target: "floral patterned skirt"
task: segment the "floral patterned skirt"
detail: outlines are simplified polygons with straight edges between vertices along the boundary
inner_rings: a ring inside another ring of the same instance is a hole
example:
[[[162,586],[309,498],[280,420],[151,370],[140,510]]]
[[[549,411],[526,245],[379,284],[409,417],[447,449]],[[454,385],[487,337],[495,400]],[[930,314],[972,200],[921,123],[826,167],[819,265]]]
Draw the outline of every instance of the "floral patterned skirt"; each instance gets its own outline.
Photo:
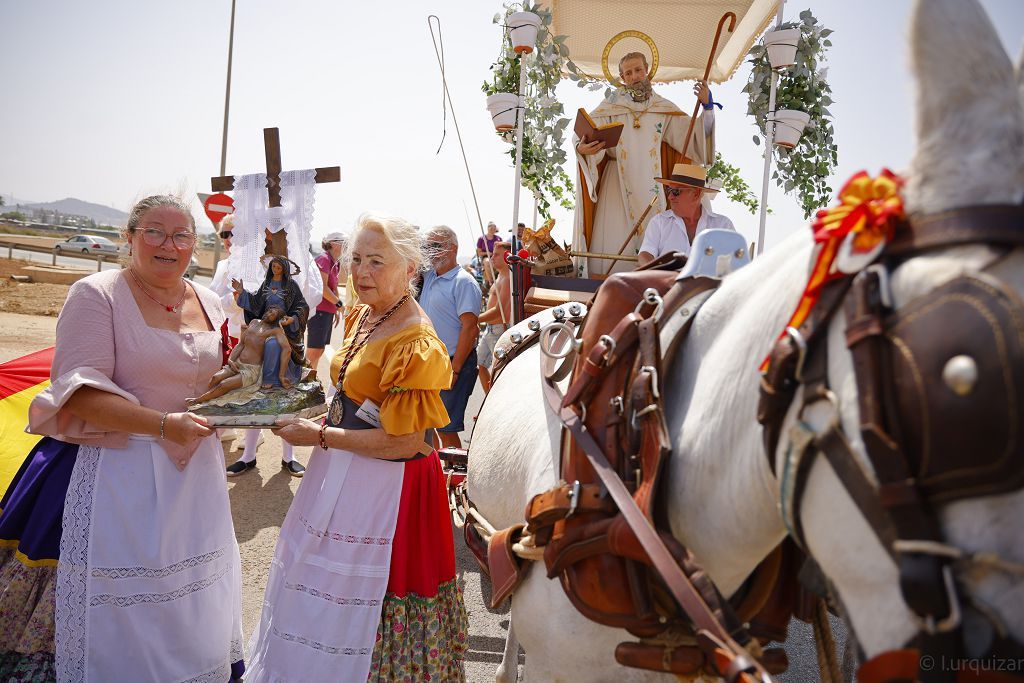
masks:
[[[462,592],[455,575],[454,545],[444,476],[437,454],[406,463],[396,529],[393,541],[389,579],[372,657],[369,681],[386,681],[448,683],[465,681],[463,662],[467,647],[468,623]]]
[[[0,682],[41,683],[56,680],[54,666],[54,601],[56,578],[56,566],[26,566],[15,555],[15,548],[0,548]]]

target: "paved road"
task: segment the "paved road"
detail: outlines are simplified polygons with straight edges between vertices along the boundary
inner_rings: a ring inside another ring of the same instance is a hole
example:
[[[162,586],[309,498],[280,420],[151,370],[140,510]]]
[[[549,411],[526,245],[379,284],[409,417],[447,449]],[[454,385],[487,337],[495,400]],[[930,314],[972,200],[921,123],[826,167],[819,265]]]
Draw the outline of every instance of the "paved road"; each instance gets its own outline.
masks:
[[[108,260],[101,262],[90,256],[85,256],[69,254],[57,256],[55,261],[57,265],[82,269],[95,270],[99,267],[103,270],[107,270],[121,268],[116,257],[112,257]],[[10,250],[12,258],[30,261],[43,265],[50,265],[54,263],[54,258],[52,254],[14,248]],[[211,278],[207,276],[195,276],[194,282],[209,286]],[[9,250],[0,248],[0,257],[7,258]]]

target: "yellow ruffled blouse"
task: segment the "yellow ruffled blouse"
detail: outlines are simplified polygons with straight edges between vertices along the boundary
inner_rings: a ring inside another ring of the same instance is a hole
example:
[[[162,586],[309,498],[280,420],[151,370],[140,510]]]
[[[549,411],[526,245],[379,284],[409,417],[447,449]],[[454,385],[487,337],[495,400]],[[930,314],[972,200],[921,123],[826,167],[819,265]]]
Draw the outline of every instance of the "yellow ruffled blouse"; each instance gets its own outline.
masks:
[[[445,426],[451,422],[438,392],[449,388],[452,370],[446,348],[429,323],[418,323],[404,328],[387,337],[377,339],[375,334],[356,354],[348,366],[343,386],[344,394],[359,406],[368,398],[380,407],[381,427],[390,435],[403,435]],[[333,358],[330,371],[333,384],[337,384],[341,364],[352,343],[357,324],[368,306],[360,305],[353,308],[346,317],[346,335],[344,343]]]

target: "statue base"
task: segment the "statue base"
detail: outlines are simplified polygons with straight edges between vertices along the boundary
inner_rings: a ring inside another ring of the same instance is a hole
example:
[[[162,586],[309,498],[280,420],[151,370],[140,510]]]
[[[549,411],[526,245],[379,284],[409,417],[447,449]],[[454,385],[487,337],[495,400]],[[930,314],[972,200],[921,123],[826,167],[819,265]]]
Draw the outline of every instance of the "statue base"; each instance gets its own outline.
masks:
[[[260,390],[250,399],[241,403],[223,402],[230,397],[230,393],[220,398],[216,404],[199,404],[188,408],[190,412],[207,418],[210,427],[253,428],[266,428],[273,427],[277,419],[290,417],[313,418],[326,414],[328,408],[323,388],[318,380],[313,379],[301,382],[290,389],[278,387],[267,390]]]

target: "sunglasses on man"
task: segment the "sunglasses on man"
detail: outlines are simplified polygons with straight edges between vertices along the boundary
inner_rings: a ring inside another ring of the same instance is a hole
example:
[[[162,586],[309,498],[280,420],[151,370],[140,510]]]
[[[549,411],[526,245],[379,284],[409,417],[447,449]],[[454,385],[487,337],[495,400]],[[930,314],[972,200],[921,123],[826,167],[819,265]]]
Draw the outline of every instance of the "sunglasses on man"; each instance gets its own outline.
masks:
[[[219,233],[219,237],[222,239],[228,239],[233,237],[233,233],[230,231],[223,231]]]

